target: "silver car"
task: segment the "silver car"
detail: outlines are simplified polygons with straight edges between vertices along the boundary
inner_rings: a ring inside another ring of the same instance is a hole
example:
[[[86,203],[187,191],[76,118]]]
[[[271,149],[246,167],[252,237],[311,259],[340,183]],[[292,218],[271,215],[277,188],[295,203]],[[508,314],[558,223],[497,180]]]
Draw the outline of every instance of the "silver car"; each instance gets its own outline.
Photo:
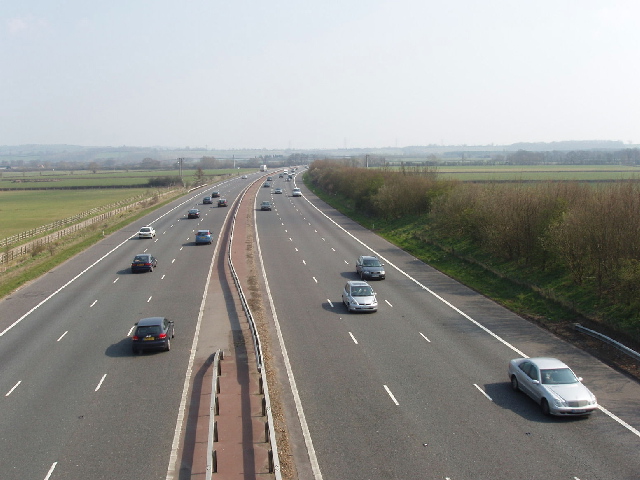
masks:
[[[562,415],[566,416],[589,415],[598,407],[596,398],[581,382],[582,378],[577,377],[571,369],[560,360],[553,358],[539,357],[541,358],[519,358],[511,360],[508,367],[508,374],[513,390],[524,392],[540,405],[544,415]]]
[[[377,312],[378,305],[375,293],[370,285],[363,281],[348,281],[343,288],[342,296],[342,300],[349,312],[359,311]]]

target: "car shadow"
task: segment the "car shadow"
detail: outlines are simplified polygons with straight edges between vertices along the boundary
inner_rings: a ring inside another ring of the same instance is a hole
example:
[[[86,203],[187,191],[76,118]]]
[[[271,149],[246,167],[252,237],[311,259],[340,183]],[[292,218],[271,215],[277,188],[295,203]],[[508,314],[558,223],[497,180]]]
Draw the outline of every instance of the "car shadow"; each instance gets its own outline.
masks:
[[[120,357],[127,357],[134,356],[132,349],[132,341],[130,337],[126,337],[117,343],[111,345],[106,349],[105,354],[109,357],[117,358]]]
[[[580,421],[588,419],[588,416],[571,416],[565,417],[551,416],[547,416],[543,414],[539,405],[522,391],[515,392],[512,388],[509,381],[484,385],[484,391],[492,400],[495,404],[504,409],[509,410],[527,420],[540,423],[555,423],[559,421]]]
[[[133,274],[132,270],[129,268],[125,268],[127,269],[122,269],[117,271],[116,273],[119,275]]]
[[[345,271],[340,273],[341,277],[344,278],[348,280],[360,280],[360,276],[354,271]]]

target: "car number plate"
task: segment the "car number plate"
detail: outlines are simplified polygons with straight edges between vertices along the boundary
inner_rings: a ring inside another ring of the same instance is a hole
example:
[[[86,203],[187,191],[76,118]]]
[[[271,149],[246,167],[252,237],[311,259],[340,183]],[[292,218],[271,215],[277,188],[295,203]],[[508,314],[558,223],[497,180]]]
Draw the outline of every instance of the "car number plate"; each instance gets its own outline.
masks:
[[[155,337],[146,337],[145,336],[144,341],[151,341],[155,340]]]

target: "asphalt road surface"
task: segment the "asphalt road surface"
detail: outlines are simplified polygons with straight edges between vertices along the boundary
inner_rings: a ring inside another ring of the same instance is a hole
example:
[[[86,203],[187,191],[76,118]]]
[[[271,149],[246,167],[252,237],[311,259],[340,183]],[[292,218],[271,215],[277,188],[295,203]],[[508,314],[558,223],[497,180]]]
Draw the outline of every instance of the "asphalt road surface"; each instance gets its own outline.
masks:
[[[196,191],[119,231],[0,302],[0,362],[2,369],[0,380],[0,476],[3,480],[64,479],[149,479],[170,478],[170,456],[176,453],[176,431],[181,432],[178,413],[183,397],[207,279],[210,271],[217,237],[229,208],[200,204],[214,186]],[[148,316],[165,316],[175,322],[176,335],[170,352],[150,352],[137,356],[132,354],[129,336],[135,321]],[[158,257],[159,265],[153,272],[132,274],[129,267],[134,256],[144,251]],[[215,186],[231,201],[251,180],[234,179]],[[213,245],[194,245],[195,230],[209,228],[214,234]],[[145,224],[153,225],[157,234],[154,239],[138,239],[136,233]],[[187,209],[201,208],[201,219],[186,219]],[[220,348],[227,347],[227,337],[222,337]]]
[[[334,211],[303,188],[304,197],[289,197],[293,183],[276,181],[273,186],[285,189],[281,196],[262,188],[256,201],[274,200],[274,212],[256,212],[260,249],[272,304],[293,384],[302,408],[299,417],[309,430],[304,439],[314,479],[336,480],[395,479],[534,479],[599,480],[640,478],[640,385],[419,261]],[[595,393],[602,407],[589,418],[550,418],[543,415],[537,405],[522,393],[512,392],[507,375],[508,360],[523,356],[554,356],[566,361]],[[355,261],[360,254],[378,254],[386,265],[387,280],[369,282],[378,294],[379,312],[368,314],[348,313],[341,301],[341,288],[347,280],[356,280]]]

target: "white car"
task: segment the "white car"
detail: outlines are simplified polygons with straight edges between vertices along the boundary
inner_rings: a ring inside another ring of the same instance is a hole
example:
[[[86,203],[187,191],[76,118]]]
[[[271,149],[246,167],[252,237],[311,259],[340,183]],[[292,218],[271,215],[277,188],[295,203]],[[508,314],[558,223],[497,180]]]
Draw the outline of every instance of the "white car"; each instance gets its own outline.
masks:
[[[156,236],[156,233],[154,228],[150,226],[144,226],[139,230],[138,234],[138,238],[152,238]]]
[[[561,361],[554,358],[541,357],[537,358],[517,358],[509,361],[508,374],[513,390],[522,391],[538,403],[545,415],[579,416],[588,415],[598,408],[596,397],[581,382],[582,378],[577,377],[571,369]]]
[[[241,179],[247,179],[248,178],[247,175],[242,175]]]
[[[300,188],[294,188],[292,191],[292,196],[295,197],[301,197],[302,195]]]
[[[361,281],[348,281],[343,288],[342,296],[342,300],[349,312],[359,311],[377,312],[378,305],[375,293],[372,288],[367,282]]]

